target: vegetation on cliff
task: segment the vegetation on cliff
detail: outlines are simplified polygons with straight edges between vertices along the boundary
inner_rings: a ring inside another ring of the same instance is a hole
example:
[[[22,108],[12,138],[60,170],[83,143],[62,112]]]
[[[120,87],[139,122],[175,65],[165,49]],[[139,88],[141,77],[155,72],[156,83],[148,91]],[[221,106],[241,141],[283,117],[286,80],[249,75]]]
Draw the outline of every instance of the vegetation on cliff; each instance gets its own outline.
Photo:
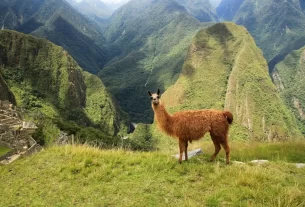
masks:
[[[4,30],[0,32],[1,72],[11,89],[17,100],[17,105],[27,110],[30,115],[36,119],[43,121],[47,118],[54,120],[59,127],[64,129],[68,127],[65,121],[69,120],[81,126],[91,126],[99,129],[106,136],[111,136],[116,135],[121,132],[126,134],[128,130],[128,118],[116,105],[99,78],[82,70],[70,55],[61,47],[55,45],[44,39],[39,39],[29,35],[25,35],[17,32]],[[51,126],[50,122],[44,125]]]
[[[286,105],[292,110],[297,118],[299,126],[301,129],[303,134],[305,134],[305,81],[304,83],[305,75],[305,47],[292,52],[286,56],[284,60],[277,64],[272,74],[272,77],[277,88]]]

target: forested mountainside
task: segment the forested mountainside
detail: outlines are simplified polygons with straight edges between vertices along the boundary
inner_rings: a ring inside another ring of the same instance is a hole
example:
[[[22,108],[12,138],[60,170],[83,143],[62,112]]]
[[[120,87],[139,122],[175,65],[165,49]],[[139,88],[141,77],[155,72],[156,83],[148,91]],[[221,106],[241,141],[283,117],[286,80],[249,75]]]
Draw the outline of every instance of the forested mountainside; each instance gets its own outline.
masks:
[[[179,4],[185,7],[185,8],[188,12],[190,14],[200,21],[203,22],[218,22],[218,18],[216,12],[216,11],[212,6],[209,0],[176,0]]]
[[[286,105],[292,110],[297,118],[299,124],[302,131],[304,135],[305,133],[305,74],[305,46],[300,49],[292,52],[284,58],[285,59],[277,64],[272,74],[272,77],[277,88]]]
[[[231,2],[224,0],[218,7],[217,11],[220,16],[228,15],[228,12],[220,10],[226,3],[233,7],[238,9],[233,18],[229,18],[226,20],[232,20],[238,24],[246,27],[254,38],[259,48],[263,50],[264,55],[268,62],[270,70],[271,71],[276,63],[284,59],[285,56],[293,50],[298,49],[305,45],[305,36],[304,34],[305,26],[304,3],[299,0],[289,0],[291,1],[281,0],[276,1],[270,0],[261,1],[251,0],[244,0],[241,5],[238,3]]]
[[[29,115],[36,117],[43,117],[62,122],[70,121],[81,126],[92,126],[99,129],[106,135],[113,136],[120,132],[127,133],[128,127],[128,118],[115,104],[110,94],[108,93],[100,79],[96,76],[83,71],[72,57],[61,47],[55,45],[46,40],[23,34],[13,31],[4,30],[0,32],[0,49],[1,73],[3,77],[7,82],[11,90],[16,97],[17,105],[27,110]]]
[[[11,29],[36,36],[46,38],[54,43],[63,47],[69,52],[82,68],[93,73],[97,73],[102,68],[106,61],[107,57],[106,58],[107,53],[104,48],[104,39],[98,26],[93,22],[78,12],[64,0],[7,0],[1,1],[0,8],[0,19],[1,27],[7,29]]]
[[[220,23],[206,29],[199,31],[194,38],[187,54],[181,74],[176,82],[173,86],[169,87],[161,97],[168,111],[172,113],[182,110],[212,109],[229,110],[233,113],[234,120],[230,130],[230,140],[237,140],[269,141],[294,139],[301,136],[294,116],[287,108],[281,99],[269,75],[267,63],[262,54],[261,50],[256,46],[253,38],[244,27],[235,25],[234,23]],[[149,140],[160,140],[161,135],[158,129],[154,125],[149,128],[141,127],[134,132]],[[167,137],[162,139],[161,143],[170,138]]]
[[[106,86],[118,101],[122,108],[130,114],[131,118],[134,122],[151,122],[153,118],[149,102],[146,97],[148,89],[159,87],[165,89],[174,83],[181,71],[185,56],[191,40],[198,29],[203,26],[199,21],[190,16],[184,8],[173,0],[147,0],[143,1],[135,0],[131,0],[114,13],[111,19],[110,25],[105,34],[107,42],[112,42],[111,48],[113,59],[99,74],[101,78]]]

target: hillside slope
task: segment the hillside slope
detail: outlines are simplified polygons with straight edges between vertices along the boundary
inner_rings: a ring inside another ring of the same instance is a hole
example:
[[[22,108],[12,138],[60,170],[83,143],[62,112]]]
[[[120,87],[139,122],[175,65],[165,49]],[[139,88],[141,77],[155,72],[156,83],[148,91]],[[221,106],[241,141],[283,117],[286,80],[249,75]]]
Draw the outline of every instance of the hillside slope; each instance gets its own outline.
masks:
[[[303,134],[305,134],[305,81],[304,83],[305,75],[305,46],[299,50],[294,51],[287,55],[284,60],[277,64],[272,74],[273,80],[285,103],[294,113],[299,123],[302,130]]]
[[[111,48],[113,60],[103,68],[99,75],[107,87],[114,96],[124,110],[130,114],[131,118],[134,122],[151,122],[153,118],[151,110],[149,108],[149,102],[146,98],[147,90],[155,87],[167,88],[175,82],[181,70],[186,53],[192,38],[198,29],[202,26],[199,21],[190,16],[184,8],[173,0],[144,0],[131,0],[113,14],[109,28],[105,32],[107,41],[112,43]]]
[[[173,86],[169,87],[161,97],[167,108],[171,113],[182,110],[191,109],[203,109],[208,108],[229,110],[233,113],[234,121],[230,131],[230,139],[265,141],[294,139],[302,136],[297,126],[295,118],[291,112],[287,109],[276,90],[269,76],[267,64],[261,52],[255,44],[254,40],[244,27],[235,25],[234,23],[221,23],[198,32],[194,38],[185,61],[182,72],[177,81]],[[149,131],[151,136],[155,139],[160,140],[161,135],[157,128],[153,125]],[[170,138],[162,138],[161,143],[165,140]]]
[[[17,105],[24,108],[37,115],[42,114],[48,118],[55,119],[70,120],[84,126],[95,126],[99,128],[107,135],[116,135],[120,130],[127,132],[128,124],[128,119],[117,107],[113,100],[98,77],[83,71],[72,57],[61,47],[57,46],[46,40],[27,35],[13,31],[4,30],[0,32],[0,52],[1,72],[16,97]]]
[[[78,12],[64,0],[12,0],[10,1],[5,1],[0,4],[0,16],[1,28],[16,30],[25,33],[34,35],[39,37],[43,37],[64,48],[71,54],[81,67],[90,72],[97,73],[102,68],[106,61],[106,52],[104,48],[104,38],[96,24]]]
[[[281,0],[275,1],[271,0],[261,1],[259,2],[255,0],[245,0],[234,17],[233,21],[240,25],[245,26],[254,38],[259,48],[263,50],[264,55],[268,62],[271,71],[276,63],[284,59],[285,56],[293,50],[299,49],[305,45],[305,38],[304,34],[305,24],[305,15],[303,11],[299,0],[289,0],[291,1]]]

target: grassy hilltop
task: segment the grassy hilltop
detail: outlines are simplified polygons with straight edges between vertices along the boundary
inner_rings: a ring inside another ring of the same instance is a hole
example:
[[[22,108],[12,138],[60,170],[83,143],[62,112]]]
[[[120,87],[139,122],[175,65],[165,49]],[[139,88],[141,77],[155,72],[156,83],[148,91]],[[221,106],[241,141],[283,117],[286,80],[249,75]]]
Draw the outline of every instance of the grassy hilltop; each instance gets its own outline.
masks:
[[[2,206],[303,206],[305,193],[305,168],[299,170],[292,162],[304,162],[305,152],[305,142],[277,144],[232,144],[233,160],[240,160],[245,162],[259,158],[268,159],[272,162],[261,166],[250,164],[233,164],[228,166],[221,160],[214,163],[207,162],[207,154],[203,154],[179,165],[177,160],[171,157],[171,153],[161,152],[132,152],[120,150],[105,151],[83,146],[70,146],[49,148],[31,157],[17,161],[9,165],[0,167],[1,192],[0,197]],[[204,152],[209,153],[213,150],[212,143],[210,142],[203,145]]]

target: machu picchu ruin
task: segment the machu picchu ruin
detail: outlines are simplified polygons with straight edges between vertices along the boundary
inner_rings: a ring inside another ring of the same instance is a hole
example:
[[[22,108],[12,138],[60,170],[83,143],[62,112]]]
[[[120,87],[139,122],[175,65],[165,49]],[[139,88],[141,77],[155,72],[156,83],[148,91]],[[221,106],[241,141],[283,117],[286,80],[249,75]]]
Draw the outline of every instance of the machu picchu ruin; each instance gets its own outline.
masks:
[[[7,164],[21,157],[24,157],[39,151],[43,148],[32,138],[31,134],[35,131],[36,127],[35,124],[28,122],[24,121],[21,114],[15,106],[7,100],[0,100],[0,146],[10,149],[6,154],[0,155],[0,164]]]

